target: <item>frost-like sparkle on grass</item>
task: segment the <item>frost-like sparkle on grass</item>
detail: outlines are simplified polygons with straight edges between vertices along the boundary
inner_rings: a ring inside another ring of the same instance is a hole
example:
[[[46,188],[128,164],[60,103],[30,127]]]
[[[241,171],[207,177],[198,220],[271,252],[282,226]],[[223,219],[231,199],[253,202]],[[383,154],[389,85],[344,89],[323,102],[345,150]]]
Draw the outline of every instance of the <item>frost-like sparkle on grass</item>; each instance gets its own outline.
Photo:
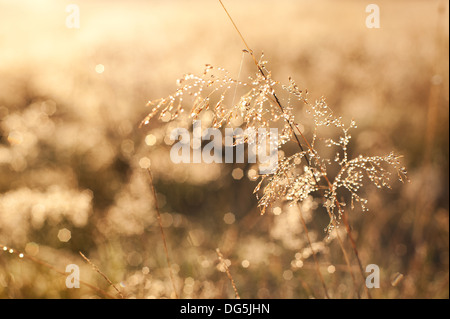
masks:
[[[368,200],[360,195],[366,179],[379,188],[390,187],[391,172],[395,170],[401,182],[407,179],[406,170],[400,163],[400,156],[391,153],[383,156],[366,156],[360,155],[355,158],[350,158],[348,149],[351,138],[350,130],[357,128],[355,120],[351,120],[348,124],[331,110],[324,97],[313,102],[308,101],[308,92],[300,89],[291,77],[288,84],[277,87],[279,83],[272,79],[271,73],[265,67],[266,61],[261,58],[258,63],[257,72],[245,82],[233,79],[226,70],[207,64],[202,75],[186,74],[177,81],[178,87],[175,93],[165,98],[148,102],[153,108],[143,121],[143,125],[148,124],[150,120],[159,113],[159,119],[168,118],[168,113],[172,121],[184,113],[186,106],[191,107],[188,116],[195,121],[203,111],[210,110],[213,114],[212,124],[216,129],[230,124],[232,119],[240,118],[248,133],[263,128],[270,132],[270,128],[276,127],[282,121],[282,128],[277,141],[278,150],[288,141],[298,142],[300,151],[286,158],[281,150],[277,168],[273,174],[262,175],[254,191],[259,201],[258,205],[263,215],[269,207],[278,202],[287,201],[293,204],[303,201],[312,194],[320,196],[324,199],[323,204],[331,218],[328,231],[333,228],[333,221],[338,222],[347,203],[338,194],[339,189],[346,190],[349,194],[350,206],[353,210],[355,201],[359,203],[363,211],[367,210]],[[294,114],[299,108],[305,110],[313,122],[309,142],[302,132],[303,125],[297,121]],[[318,144],[323,143],[327,148],[337,149],[332,160]],[[236,139],[236,143],[252,142],[249,134],[245,133]],[[287,98],[280,100],[274,91],[276,87],[286,93]],[[245,92],[238,98],[228,96],[236,92],[238,87]],[[338,164],[338,171],[331,176],[329,167]],[[331,128],[338,131],[337,137],[328,131],[323,128]],[[269,141],[269,133],[264,137]]]

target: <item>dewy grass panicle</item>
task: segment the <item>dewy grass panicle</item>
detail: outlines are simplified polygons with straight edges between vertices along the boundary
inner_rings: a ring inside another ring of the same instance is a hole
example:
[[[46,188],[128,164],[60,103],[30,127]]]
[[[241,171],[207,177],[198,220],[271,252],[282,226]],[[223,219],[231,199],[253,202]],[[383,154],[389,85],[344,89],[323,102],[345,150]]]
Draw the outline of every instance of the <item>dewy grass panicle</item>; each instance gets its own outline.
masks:
[[[360,274],[364,277],[361,261],[346,218],[342,218],[345,213],[344,208],[349,206],[353,209],[358,202],[363,212],[368,209],[368,199],[360,193],[366,182],[374,184],[377,188],[390,188],[392,173],[396,173],[400,181],[407,181],[407,172],[400,162],[401,157],[393,153],[380,156],[369,156],[359,155],[351,159],[349,148],[352,130],[358,128],[354,120],[346,121],[332,111],[324,98],[313,101],[309,100],[307,90],[301,90],[292,78],[284,85],[273,79],[263,55],[257,59],[221,1],[219,0],[233,25],[245,45],[245,52],[250,55],[256,66],[256,72],[246,81],[240,81],[232,78],[226,70],[207,64],[200,75],[186,74],[177,81],[178,89],[167,97],[149,102],[148,106],[154,106],[140,125],[147,125],[153,117],[175,120],[183,114],[194,121],[198,119],[201,113],[209,109],[213,114],[213,127],[219,128],[231,125],[233,119],[240,119],[245,129],[257,130],[261,128],[282,127],[276,143],[279,158],[277,168],[270,174],[262,174],[254,192],[258,198],[258,205],[263,215],[274,203],[287,202],[294,206],[312,195],[320,198],[330,219],[326,232],[331,233],[343,220],[360,268]],[[308,138],[301,128],[307,123],[300,123],[296,118],[301,111],[311,120]],[[294,155],[286,156],[282,149],[287,142],[294,142],[300,148]],[[238,87],[243,93],[239,96],[234,97]],[[249,142],[248,135],[240,141]],[[330,151],[335,154],[333,159],[329,157]],[[351,274],[349,261],[345,257]],[[339,134],[331,134],[332,129]],[[344,255],[345,250],[340,241]]]

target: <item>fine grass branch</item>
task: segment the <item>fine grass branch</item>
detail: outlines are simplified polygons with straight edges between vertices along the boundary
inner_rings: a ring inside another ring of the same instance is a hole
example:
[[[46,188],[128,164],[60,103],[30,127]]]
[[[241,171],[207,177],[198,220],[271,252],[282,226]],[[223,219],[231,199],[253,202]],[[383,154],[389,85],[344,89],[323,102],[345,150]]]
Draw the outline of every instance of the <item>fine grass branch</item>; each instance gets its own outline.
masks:
[[[224,269],[231,284],[235,294],[235,299],[240,299],[240,296],[238,292],[237,287],[229,269],[229,268],[219,248],[217,248],[216,251],[219,261]]]
[[[30,261],[35,264],[42,266],[55,272],[62,276],[67,277],[67,273],[48,263],[38,258],[12,248],[4,245],[0,244],[0,250],[2,250],[16,256],[21,259],[25,259]],[[78,281],[81,285],[85,286],[99,294],[107,298],[114,299],[118,298],[105,291],[91,284],[80,279]]]

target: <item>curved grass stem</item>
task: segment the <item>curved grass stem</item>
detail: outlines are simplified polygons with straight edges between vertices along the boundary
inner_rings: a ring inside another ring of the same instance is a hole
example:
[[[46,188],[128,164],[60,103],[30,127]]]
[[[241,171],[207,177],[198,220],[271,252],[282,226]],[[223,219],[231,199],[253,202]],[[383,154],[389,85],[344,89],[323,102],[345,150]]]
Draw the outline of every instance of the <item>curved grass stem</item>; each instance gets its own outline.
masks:
[[[315,267],[316,272],[322,284],[322,286],[324,290],[325,298],[330,299],[328,292],[322,273],[321,273],[316,253],[312,245],[312,242],[310,238],[308,229],[305,221],[303,215],[302,210],[299,203],[298,205],[297,205],[297,206],[299,210],[300,219],[308,242],[308,244],[312,252],[313,257],[314,261]]]
[[[178,295],[173,275],[172,270],[171,264],[169,256],[167,243],[166,241],[166,237],[163,229],[161,216],[158,203],[156,191],[154,187],[152,173],[150,167],[147,170],[150,179],[150,183],[155,203],[155,207],[160,230],[162,239],[163,241],[164,250],[168,267],[170,279],[172,284],[173,291],[176,299],[178,299]]]

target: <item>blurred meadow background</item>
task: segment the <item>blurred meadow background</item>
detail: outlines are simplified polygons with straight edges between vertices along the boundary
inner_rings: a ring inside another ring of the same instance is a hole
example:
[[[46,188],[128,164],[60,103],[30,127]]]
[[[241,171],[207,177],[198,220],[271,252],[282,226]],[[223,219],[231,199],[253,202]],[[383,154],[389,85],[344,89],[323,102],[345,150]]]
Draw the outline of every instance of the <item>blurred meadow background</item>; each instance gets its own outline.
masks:
[[[286,205],[276,206],[261,217],[254,193],[256,168],[250,164],[175,164],[170,161],[169,125],[156,119],[139,129],[139,124],[150,110],[145,103],[172,93],[176,88],[176,80],[186,73],[201,73],[206,63],[225,68],[236,78],[242,65],[242,74],[253,73],[256,65],[241,50],[245,48],[218,1],[211,0],[169,1],[112,1],[0,0],[0,246],[0,290],[0,298],[104,298],[102,291],[118,297],[116,290],[79,255],[80,251],[109,278],[126,298],[234,298],[235,293],[222,265],[227,264],[241,298],[323,298],[324,296],[297,212]],[[353,118],[359,126],[352,134],[351,155],[401,153],[409,174],[410,183],[393,182],[392,189],[380,191],[367,187],[368,213],[356,208],[348,214],[362,263],[380,266],[381,288],[370,290],[373,298],[449,298],[449,65],[448,2],[435,0],[379,1],[381,29],[368,29],[365,23],[368,1],[284,0],[225,0],[225,5],[257,57],[263,52],[274,79],[286,84],[290,75],[301,89],[308,89],[311,99],[326,97],[331,108],[349,122]],[[318,200],[310,199],[303,208],[325,282],[331,298],[357,298],[351,278],[337,241],[326,237],[327,217]],[[147,168],[151,166],[177,294],[173,291]],[[93,289],[82,283],[79,289],[66,288],[64,270],[69,263],[80,266],[81,280],[101,290]],[[80,9],[80,28],[68,28],[66,6],[75,3]],[[345,243],[363,297],[363,280],[357,276],[357,263],[347,239]],[[215,248],[219,248],[225,259],[220,263]]]

